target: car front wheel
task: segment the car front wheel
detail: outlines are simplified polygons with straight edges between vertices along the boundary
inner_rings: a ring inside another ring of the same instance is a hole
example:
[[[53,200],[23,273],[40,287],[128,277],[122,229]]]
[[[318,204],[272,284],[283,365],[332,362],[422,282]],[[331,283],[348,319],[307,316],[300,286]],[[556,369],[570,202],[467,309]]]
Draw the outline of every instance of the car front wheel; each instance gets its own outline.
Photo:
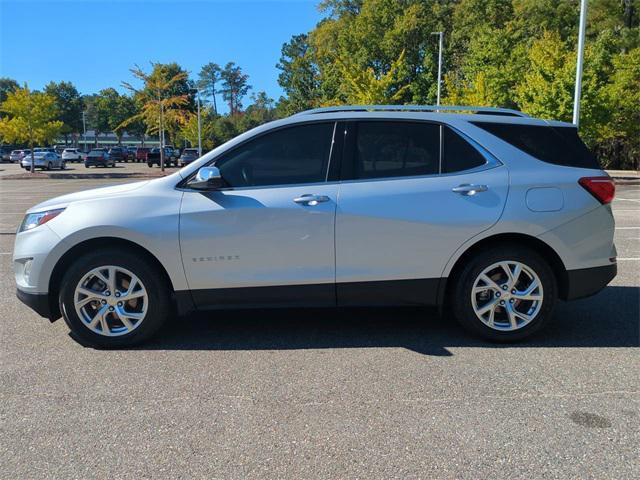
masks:
[[[63,279],[59,297],[60,309],[66,322],[72,333],[82,344],[103,348],[116,347],[129,347],[140,343],[152,337],[169,317],[171,311],[170,290],[162,274],[138,256],[116,249],[107,250],[87,254],[78,258],[69,269]]]
[[[455,317],[468,330],[491,341],[506,342],[521,340],[536,332],[551,319],[558,294],[555,275],[547,261],[535,251],[525,247],[503,246],[480,251],[467,263],[456,280],[450,300]]]

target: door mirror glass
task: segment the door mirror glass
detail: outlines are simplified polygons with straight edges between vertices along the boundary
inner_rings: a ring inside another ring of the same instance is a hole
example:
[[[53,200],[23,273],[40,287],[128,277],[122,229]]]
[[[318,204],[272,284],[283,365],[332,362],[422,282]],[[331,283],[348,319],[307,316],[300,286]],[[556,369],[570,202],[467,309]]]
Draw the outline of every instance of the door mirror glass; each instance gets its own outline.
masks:
[[[220,188],[224,186],[224,181],[218,168],[214,166],[207,166],[199,169],[195,177],[188,184],[190,188],[204,190],[210,190]]]

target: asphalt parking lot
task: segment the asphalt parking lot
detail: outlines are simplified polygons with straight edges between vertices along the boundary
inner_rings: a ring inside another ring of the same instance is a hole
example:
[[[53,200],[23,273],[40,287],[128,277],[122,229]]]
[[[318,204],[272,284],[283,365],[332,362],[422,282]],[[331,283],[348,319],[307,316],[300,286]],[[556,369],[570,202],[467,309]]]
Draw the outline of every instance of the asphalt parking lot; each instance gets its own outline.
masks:
[[[0,478],[616,478],[640,478],[640,186],[620,185],[614,205],[620,273],[610,286],[593,298],[558,305],[552,325],[530,341],[510,346],[489,345],[466,335],[451,319],[420,309],[311,310],[224,312],[172,322],[152,344],[130,351],[101,351],[84,348],[71,340],[64,322],[48,323],[17,301],[10,263],[14,234],[26,208],[48,197],[124,180],[0,180]]]

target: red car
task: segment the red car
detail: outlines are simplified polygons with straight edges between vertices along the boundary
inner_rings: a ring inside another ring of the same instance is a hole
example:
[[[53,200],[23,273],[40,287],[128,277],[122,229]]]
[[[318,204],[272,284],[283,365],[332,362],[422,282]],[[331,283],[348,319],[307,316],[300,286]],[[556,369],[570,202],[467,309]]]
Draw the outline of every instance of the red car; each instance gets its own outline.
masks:
[[[138,162],[147,162],[148,156],[148,154],[150,150],[150,148],[144,147],[139,147],[136,149],[135,156],[135,161]]]

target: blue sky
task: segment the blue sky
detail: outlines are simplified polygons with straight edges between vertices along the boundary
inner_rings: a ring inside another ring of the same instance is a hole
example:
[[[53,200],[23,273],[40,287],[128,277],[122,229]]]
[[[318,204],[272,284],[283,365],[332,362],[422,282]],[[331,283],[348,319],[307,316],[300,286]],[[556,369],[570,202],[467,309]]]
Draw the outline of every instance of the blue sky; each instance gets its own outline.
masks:
[[[223,66],[227,61],[235,61],[249,75],[254,91],[264,90],[276,100],[282,92],[277,83],[278,71],[275,66],[280,57],[281,46],[293,35],[311,30],[321,17],[317,9],[317,0],[266,1],[172,0],[124,1],[86,0],[82,1],[62,0],[39,1],[23,0],[0,0],[0,76],[13,78],[20,83],[27,82],[32,89],[40,89],[51,80],[73,82],[82,94],[93,93],[107,87],[115,87],[122,91],[121,80],[132,80],[129,70],[135,63],[147,69],[149,62],[178,62],[195,77],[203,64],[213,61]]]

